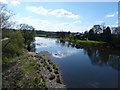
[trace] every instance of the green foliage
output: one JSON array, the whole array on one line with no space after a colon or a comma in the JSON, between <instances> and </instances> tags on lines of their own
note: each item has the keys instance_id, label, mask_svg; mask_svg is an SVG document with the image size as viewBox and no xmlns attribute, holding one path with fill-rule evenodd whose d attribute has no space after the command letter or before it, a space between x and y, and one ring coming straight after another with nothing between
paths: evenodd
<instances>
[{"instance_id":1,"label":"green foliage","mask_svg":"<svg viewBox=\"0 0 120 90\"><path fill-rule=\"evenodd\" d=\"M26 58L25 58L25 54L23 57L24 57L23 59L22 56L20 57L19 58L15 58L16 62L17 62L18 66L13 67L16 68L14 72L14 70L9 72L8 73L8 69L5 73L5 70L3 74L5 77L3 77L3 87L9 86L11 88L19 88L17 87L22 88L41 88L46 86L45 83L44 78L38 73L36 72L41 68L37 68L39 67L39 64L37 64L37 61L33 59L28 59L26 55ZM17 59L18 59L20 60L18 61ZM12 62L14 61L13 59Z\"/></svg>"},{"instance_id":2,"label":"green foliage","mask_svg":"<svg viewBox=\"0 0 120 90\"><path fill-rule=\"evenodd\" d=\"M53 69L58 70L57 66L54 64L53 67Z\"/></svg>"},{"instance_id":3,"label":"green foliage","mask_svg":"<svg viewBox=\"0 0 120 90\"><path fill-rule=\"evenodd\" d=\"M50 66L48 64L47 67L48 71L50 68Z\"/></svg>"},{"instance_id":4,"label":"green foliage","mask_svg":"<svg viewBox=\"0 0 120 90\"><path fill-rule=\"evenodd\" d=\"M39 59L39 60L44 58L41 57L43 56L36 55L35 57Z\"/></svg>"},{"instance_id":5,"label":"green foliage","mask_svg":"<svg viewBox=\"0 0 120 90\"><path fill-rule=\"evenodd\" d=\"M21 55L24 47L24 38L22 36L21 32L19 31L14 32L15 31L10 31L12 32L9 36L9 39L7 40L2 41L2 50L3 64L5 60L3 59L7 58L10 58Z\"/></svg>"},{"instance_id":6,"label":"green foliage","mask_svg":"<svg viewBox=\"0 0 120 90\"><path fill-rule=\"evenodd\" d=\"M49 71L52 72L52 69L50 67Z\"/></svg>"},{"instance_id":7,"label":"green foliage","mask_svg":"<svg viewBox=\"0 0 120 90\"><path fill-rule=\"evenodd\" d=\"M47 64L48 63L44 62L44 66L47 66Z\"/></svg>"},{"instance_id":8,"label":"green foliage","mask_svg":"<svg viewBox=\"0 0 120 90\"><path fill-rule=\"evenodd\" d=\"M50 64L54 64L50 61L52 60L48 60L49 65Z\"/></svg>"},{"instance_id":9,"label":"green foliage","mask_svg":"<svg viewBox=\"0 0 120 90\"><path fill-rule=\"evenodd\" d=\"M55 70L54 72L55 74L59 74L58 70Z\"/></svg>"},{"instance_id":10,"label":"green foliage","mask_svg":"<svg viewBox=\"0 0 120 90\"><path fill-rule=\"evenodd\" d=\"M45 60L43 59L39 62L44 63Z\"/></svg>"},{"instance_id":11,"label":"green foliage","mask_svg":"<svg viewBox=\"0 0 120 90\"><path fill-rule=\"evenodd\" d=\"M49 79L51 80L55 78L55 75L53 74L51 74Z\"/></svg>"},{"instance_id":12,"label":"green foliage","mask_svg":"<svg viewBox=\"0 0 120 90\"><path fill-rule=\"evenodd\" d=\"M56 82L61 84L61 81L59 75L56 79Z\"/></svg>"}]
</instances>

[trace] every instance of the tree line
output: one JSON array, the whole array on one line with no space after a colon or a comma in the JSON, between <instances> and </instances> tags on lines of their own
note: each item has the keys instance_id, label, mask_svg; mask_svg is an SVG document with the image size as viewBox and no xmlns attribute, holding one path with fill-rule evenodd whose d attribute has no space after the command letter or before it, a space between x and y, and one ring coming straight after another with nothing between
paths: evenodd
<instances>
[{"instance_id":1,"label":"tree line","mask_svg":"<svg viewBox=\"0 0 120 90\"><path fill-rule=\"evenodd\" d=\"M15 27L14 22L10 22L11 15L12 16L14 15L8 14L9 12L6 7L6 5L0 5L0 29L2 32L2 38L3 40L0 41L2 41L2 56L3 64L7 63L9 59L14 57L19 56L22 54L25 49L29 51L31 50L31 42L35 41L34 40L35 35L35 31L34 27L31 26L27 24L21 24L17 25L17 28L15 29L13 29L14 25ZM5 40L4 40L5 39L3 38L9 38Z\"/></svg>"},{"instance_id":2,"label":"tree line","mask_svg":"<svg viewBox=\"0 0 120 90\"><path fill-rule=\"evenodd\" d=\"M105 42L111 47L116 48L120 48L120 27L114 27L114 31L112 31L112 30L109 26L99 25L94 25L90 30L86 31L83 33L72 33L69 31L70 32L66 32L60 31L62 32L56 32L56 33L58 37L58 38L62 38L63 39L68 38L72 40L72 39L75 40L88 40L101 41Z\"/></svg>"}]
</instances>

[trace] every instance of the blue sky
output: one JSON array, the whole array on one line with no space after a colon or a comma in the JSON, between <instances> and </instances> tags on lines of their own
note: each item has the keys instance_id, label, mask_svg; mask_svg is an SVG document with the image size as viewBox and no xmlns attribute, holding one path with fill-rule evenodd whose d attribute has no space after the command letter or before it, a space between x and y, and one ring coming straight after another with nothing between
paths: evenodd
<instances>
[{"instance_id":1,"label":"blue sky","mask_svg":"<svg viewBox=\"0 0 120 90\"><path fill-rule=\"evenodd\" d=\"M36 29L38 30L53 31L61 31L61 30L65 31L80 32L84 32L85 30L89 30L94 24L98 24L105 23L105 25L108 25L112 27L115 26L117 26L118 18L118 3L116 2L19 2L14 0L12 3L12 1L9 3L6 2L8 9L15 13L14 17L12 17L12 20L17 22L18 24L21 23L25 23L31 25Z\"/></svg>"}]
</instances>

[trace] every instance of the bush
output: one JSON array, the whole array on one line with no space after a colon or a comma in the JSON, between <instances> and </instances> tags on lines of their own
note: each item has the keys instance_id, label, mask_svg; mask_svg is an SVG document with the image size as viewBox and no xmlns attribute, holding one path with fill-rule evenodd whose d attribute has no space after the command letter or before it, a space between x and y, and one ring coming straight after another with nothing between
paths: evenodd
<instances>
[{"instance_id":1,"label":"bush","mask_svg":"<svg viewBox=\"0 0 120 90\"><path fill-rule=\"evenodd\" d=\"M44 61L44 59L42 59L41 62L42 64Z\"/></svg>"},{"instance_id":2,"label":"bush","mask_svg":"<svg viewBox=\"0 0 120 90\"><path fill-rule=\"evenodd\" d=\"M35 58L36 56L39 60L42 59L43 59L42 56L36 55Z\"/></svg>"},{"instance_id":3,"label":"bush","mask_svg":"<svg viewBox=\"0 0 120 90\"><path fill-rule=\"evenodd\" d=\"M49 79L51 80L55 78L55 75L53 74L51 74Z\"/></svg>"},{"instance_id":4,"label":"bush","mask_svg":"<svg viewBox=\"0 0 120 90\"><path fill-rule=\"evenodd\" d=\"M44 62L44 66L47 66L47 64L48 63Z\"/></svg>"},{"instance_id":5,"label":"bush","mask_svg":"<svg viewBox=\"0 0 120 90\"><path fill-rule=\"evenodd\" d=\"M55 74L59 74L58 70L55 70L54 72Z\"/></svg>"},{"instance_id":6,"label":"bush","mask_svg":"<svg viewBox=\"0 0 120 90\"><path fill-rule=\"evenodd\" d=\"M48 59L49 64L53 64L50 59L49 61Z\"/></svg>"},{"instance_id":7,"label":"bush","mask_svg":"<svg viewBox=\"0 0 120 90\"><path fill-rule=\"evenodd\" d=\"M50 72L52 72L52 69L49 69Z\"/></svg>"},{"instance_id":8,"label":"bush","mask_svg":"<svg viewBox=\"0 0 120 90\"><path fill-rule=\"evenodd\" d=\"M57 77L56 80L56 82L61 84L61 82L60 77Z\"/></svg>"},{"instance_id":9,"label":"bush","mask_svg":"<svg viewBox=\"0 0 120 90\"><path fill-rule=\"evenodd\" d=\"M58 70L58 69L54 63L53 68L53 69Z\"/></svg>"},{"instance_id":10,"label":"bush","mask_svg":"<svg viewBox=\"0 0 120 90\"><path fill-rule=\"evenodd\" d=\"M50 68L50 66L48 64L47 67L48 71Z\"/></svg>"}]
</instances>

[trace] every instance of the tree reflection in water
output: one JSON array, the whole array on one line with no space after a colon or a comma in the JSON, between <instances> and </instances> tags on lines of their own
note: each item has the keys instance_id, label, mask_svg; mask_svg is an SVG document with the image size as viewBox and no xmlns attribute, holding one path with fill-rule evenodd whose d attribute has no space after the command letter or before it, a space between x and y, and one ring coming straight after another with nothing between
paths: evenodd
<instances>
[{"instance_id":1,"label":"tree reflection in water","mask_svg":"<svg viewBox=\"0 0 120 90\"><path fill-rule=\"evenodd\" d=\"M83 48L85 53L88 55L92 63L92 64L102 66L107 66L108 65L117 70L120 70L119 66L120 68L120 56L118 51L106 49L96 48Z\"/></svg>"},{"instance_id":2,"label":"tree reflection in water","mask_svg":"<svg viewBox=\"0 0 120 90\"><path fill-rule=\"evenodd\" d=\"M87 54L90 59L92 64L95 65L104 66L108 66L112 67L112 68L120 71L120 51L116 50L112 49L114 50L110 49L103 48L97 47L88 47L81 45L77 45L70 42L66 43L65 41L62 41L58 39L57 42L58 43L59 43L64 46L65 45L69 47L69 46L74 47L76 47L78 49L83 49L85 54Z\"/></svg>"}]
</instances>

